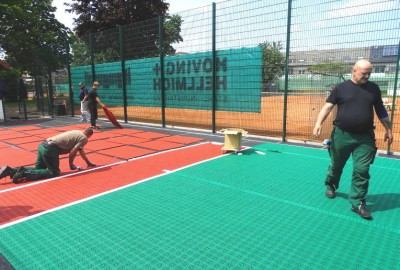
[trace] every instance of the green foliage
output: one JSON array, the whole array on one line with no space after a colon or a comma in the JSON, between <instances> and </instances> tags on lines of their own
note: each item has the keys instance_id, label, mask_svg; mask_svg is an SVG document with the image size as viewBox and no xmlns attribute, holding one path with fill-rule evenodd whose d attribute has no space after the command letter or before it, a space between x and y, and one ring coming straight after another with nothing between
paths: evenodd
<instances>
[{"instance_id":1,"label":"green foliage","mask_svg":"<svg viewBox=\"0 0 400 270\"><path fill-rule=\"evenodd\" d=\"M6 70L0 71L0 77L3 81L6 86L6 96L7 100L17 100L18 96L18 89L19 83L18 85L19 78L19 74L20 74L17 70L13 70L9 69L11 70Z\"/></svg>"},{"instance_id":2,"label":"green foliage","mask_svg":"<svg viewBox=\"0 0 400 270\"><path fill-rule=\"evenodd\" d=\"M147 31L138 33L136 30L144 28L140 26L148 24L150 22L144 22L134 23L123 28L125 37L125 60L159 56L159 42L158 19L153 20L156 24L156 32L151 33ZM99 63L120 61L121 57L119 51L120 43L117 28L93 34L94 63ZM164 22L163 43L163 51L165 55L175 55L175 50L171 44L183 41L180 35L182 19L178 14L173 16L168 16ZM71 66L91 65L90 54L90 44L88 36L80 38L75 35L71 35L72 62ZM147 46L142 46L144 42Z\"/></svg>"},{"instance_id":3,"label":"green foliage","mask_svg":"<svg viewBox=\"0 0 400 270\"><path fill-rule=\"evenodd\" d=\"M34 75L40 75L48 72L49 67L52 71L67 64L65 62L67 53L66 46L69 30L65 26L55 19L54 14L55 8L51 6L52 0L2 0L0 4L0 40L1 48L6 54L6 61L14 68L21 71L27 71Z\"/></svg>"},{"instance_id":4,"label":"green foliage","mask_svg":"<svg viewBox=\"0 0 400 270\"><path fill-rule=\"evenodd\" d=\"M180 35L182 20L179 15L169 16L167 13L169 4L165 3L161 0L149 1L137 1L109 0L101 1L75 0L76 3L68 4L70 12L76 13L79 17L75 20L77 37L81 38L84 42L75 40L72 47L74 57L73 64L90 64L89 34L92 34L93 38L91 42L95 59L95 63L118 61L120 58L119 52L120 48L119 41L119 26L124 26L123 30L125 38L124 45L124 56L125 60L142 58L155 57L159 55L160 49L160 18L165 18L163 25L164 30L163 35L163 52L167 55L173 55L175 51L171 44L183 41Z\"/></svg>"},{"instance_id":5,"label":"green foliage","mask_svg":"<svg viewBox=\"0 0 400 270\"><path fill-rule=\"evenodd\" d=\"M182 41L183 41L183 39L180 34L181 30L181 25L183 21L181 17L178 15L175 15L171 16L167 16L167 17L164 23L164 29L163 40L164 48L163 46L164 54L167 55L174 55L176 51L171 45L173 43L178 43Z\"/></svg>"},{"instance_id":6,"label":"green foliage","mask_svg":"<svg viewBox=\"0 0 400 270\"><path fill-rule=\"evenodd\" d=\"M351 68L349 65L344 62L323 62L323 63L315 65L314 65L308 68L311 73L325 75L338 77L342 77L343 74L350 73Z\"/></svg>"},{"instance_id":7,"label":"green foliage","mask_svg":"<svg viewBox=\"0 0 400 270\"><path fill-rule=\"evenodd\" d=\"M71 45L70 43L72 54L71 61L71 65L74 66L82 66L89 65L91 64L90 57L90 50L88 45L88 41L87 37L86 40L82 38L82 39L78 38L75 34L72 34L71 37Z\"/></svg>"},{"instance_id":8,"label":"green foliage","mask_svg":"<svg viewBox=\"0 0 400 270\"><path fill-rule=\"evenodd\" d=\"M267 41L258 45L263 48L263 83L267 84L271 82L275 79L279 77L283 73L285 65L285 59L284 55L281 51L283 50L283 45L279 42L267 42Z\"/></svg>"},{"instance_id":9,"label":"green foliage","mask_svg":"<svg viewBox=\"0 0 400 270\"><path fill-rule=\"evenodd\" d=\"M169 4L164 2L163 0L154 0L150 1L144 0L132 0L128 1L124 0L104 0L100 1L84 0L73 0L73 3L66 5L70 7L67 11L79 15L75 20L76 27L74 29L79 37L87 36L90 33L98 32L117 27L121 25L125 25L136 22L144 21L166 15L168 10Z\"/></svg>"}]
</instances>

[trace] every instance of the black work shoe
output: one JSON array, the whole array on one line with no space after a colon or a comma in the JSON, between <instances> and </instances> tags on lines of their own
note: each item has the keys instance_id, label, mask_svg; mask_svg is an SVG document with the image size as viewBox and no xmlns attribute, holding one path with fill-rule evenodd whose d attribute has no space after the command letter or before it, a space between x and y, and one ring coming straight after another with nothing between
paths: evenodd
<instances>
[{"instance_id":1,"label":"black work shoe","mask_svg":"<svg viewBox=\"0 0 400 270\"><path fill-rule=\"evenodd\" d=\"M371 220L372 219L372 215L366 210L366 206L365 204L361 204L357 207L353 206L351 209L352 211L356 213L360 216L365 219Z\"/></svg>"},{"instance_id":2,"label":"black work shoe","mask_svg":"<svg viewBox=\"0 0 400 270\"><path fill-rule=\"evenodd\" d=\"M16 184L21 183L25 177L25 173L26 169L25 167L20 167L16 172L13 177L13 183Z\"/></svg>"},{"instance_id":3,"label":"black work shoe","mask_svg":"<svg viewBox=\"0 0 400 270\"><path fill-rule=\"evenodd\" d=\"M11 168L9 166L5 165L3 165L0 169L0 179L1 179L7 176L10 176Z\"/></svg>"},{"instance_id":4,"label":"black work shoe","mask_svg":"<svg viewBox=\"0 0 400 270\"><path fill-rule=\"evenodd\" d=\"M336 194L335 189L336 191L335 185L331 184L327 185L326 184L327 189L325 193L326 197L332 199L336 197Z\"/></svg>"}]
</instances>

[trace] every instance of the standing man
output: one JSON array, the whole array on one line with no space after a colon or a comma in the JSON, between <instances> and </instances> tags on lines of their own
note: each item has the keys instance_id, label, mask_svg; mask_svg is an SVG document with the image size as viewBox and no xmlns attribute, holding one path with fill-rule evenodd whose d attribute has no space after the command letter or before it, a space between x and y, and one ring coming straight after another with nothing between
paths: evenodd
<instances>
[{"instance_id":1,"label":"standing man","mask_svg":"<svg viewBox=\"0 0 400 270\"><path fill-rule=\"evenodd\" d=\"M89 161L83 149L92 135L94 131L90 128L87 128L82 131L78 130L74 130L65 132L50 138L39 144L37 156L34 168L24 167L14 168L4 165L0 170L0 179L9 176L12 178L14 183L17 184L24 180L29 181L59 176L60 173L59 164L59 155L69 154L69 165L71 170L80 170L82 167L74 165L74 160L78 152L79 152L82 158L86 163L88 167L94 167L95 165Z\"/></svg>"},{"instance_id":2,"label":"standing man","mask_svg":"<svg viewBox=\"0 0 400 270\"><path fill-rule=\"evenodd\" d=\"M84 101L88 100L88 107L90 112L90 116L91 128L94 129L100 129L97 125L96 127L97 113L97 103L99 103L101 107L104 107L104 105L99 98L97 92L99 85L100 84L96 81L94 81L93 86L93 87L89 92L87 96L85 97Z\"/></svg>"},{"instance_id":3,"label":"standing man","mask_svg":"<svg viewBox=\"0 0 400 270\"><path fill-rule=\"evenodd\" d=\"M318 115L313 134L318 137L321 134L322 124L336 104L338 107L337 114L333 123L334 127L331 136L330 154L331 160L325 181L326 189L325 193L327 197L333 199L336 195L336 191L339 187L339 183L344 167L351 154L353 159L353 171L350 191L348 197L352 206L351 210L366 219L372 219L371 215L366 209L366 199L368 191L370 175L369 173L370 165L373 163L377 150L375 143L374 124L374 109L381 123L385 129L384 141L391 145L393 138L391 128L387 112L383 105L380 88L375 83L368 81L372 71L372 64L366 60L360 60L352 67L352 79L337 85L328 97L324 106Z\"/></svg>"},{"instance_id":4,"label":"standing man","mask_svg":"<svg viewBox=\"0 0 400 270\"><path fill-rule=\"evenodd\" d=\"M86 99L84 102L85 97L88 95L88 91L86 87L84 86L83 82L79 82L79 87L81 91L80 90L79 98L81 102L81 120L78 122L89 122L90 116L90 115L87 110L88 110L88 102Z\"/></svg>"}]
</instances>

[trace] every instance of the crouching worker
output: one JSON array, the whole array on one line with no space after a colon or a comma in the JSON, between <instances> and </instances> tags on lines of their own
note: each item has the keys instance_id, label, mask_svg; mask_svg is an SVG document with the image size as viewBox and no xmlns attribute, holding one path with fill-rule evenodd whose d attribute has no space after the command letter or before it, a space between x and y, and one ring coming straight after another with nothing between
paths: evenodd
<instances>
[{"instance_id":1,"label":"crouching worker","mask_svg":"<svg viewBox=\"0 0 400 270\"><path fill-rule=\"evenodd\" d=\"M59 163L59 155L69 154L69 165L71 170L82 169L74 165L74 160L78 152L79 152L82 158L86 163L88 167L94 167L95 165L89 161L83 149L87 143L89 138L93 135L93 131L91 128L87 128L82 131L76 130L68 131L47 139L38 146L38 151L34 169L31 167L20 167L12 168L6 165L3 166L0 170L0 179L8 176L13 179L13 183L18 184L25 180L29 181L55 177L60 174Z\"/></svg>"}]
</instances>

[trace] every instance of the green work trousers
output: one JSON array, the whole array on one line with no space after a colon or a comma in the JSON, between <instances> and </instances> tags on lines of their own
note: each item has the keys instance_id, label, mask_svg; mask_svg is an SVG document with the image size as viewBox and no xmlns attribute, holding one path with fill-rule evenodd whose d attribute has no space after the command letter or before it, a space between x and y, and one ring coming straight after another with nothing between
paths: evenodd
<instances>
[{"instance_id":1,"label":"green work trousers","mask_svg":"<svg viewBox=\"0 0 400 270\"><path fill-rule=\"evenodd\" d=\"M343 170L343 169L351 154L352 155L353 161L353 169L351 185L348 197L351 204L356 207L363 201L366 199L368 191L370 175L369 173L370 165L373 163L377 150L375 143L375 135L373 130L360 134L347 132L337 127L332 130L330 151L331 162L329 166L325 183L328 187L334 185L337 190Z\"/></svg>"},{"instance_id":2,"label":"green work trousers","mask_svg":"<svg viewBox=\"0 0 400 270\"><path fill-rule=\"evenodd\" d=\"M57 176L60 174L59 163L59 149L55 146L50 146L45 143L41 143L38 147L38 151L34 169L31 167L26 167L25 176L27 181L42 179Z\"/></svg>"}]
</instances>

